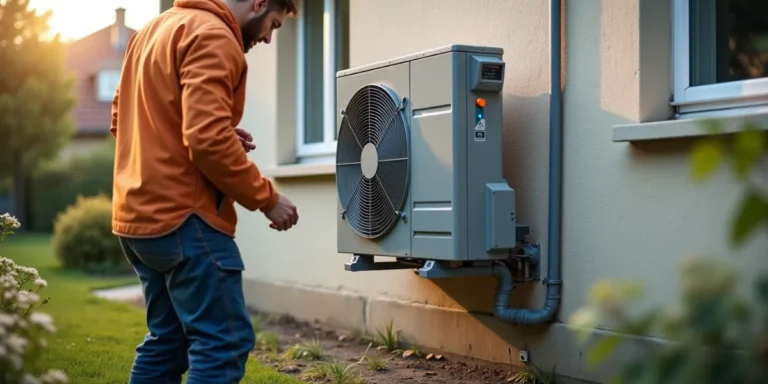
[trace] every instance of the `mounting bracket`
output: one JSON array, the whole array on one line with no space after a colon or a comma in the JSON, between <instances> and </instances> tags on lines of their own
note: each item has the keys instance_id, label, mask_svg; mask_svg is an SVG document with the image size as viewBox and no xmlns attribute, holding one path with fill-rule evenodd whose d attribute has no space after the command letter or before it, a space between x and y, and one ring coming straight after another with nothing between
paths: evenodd
<instances>
[{"instance_id":1,"label":"mounting bracket","mask_svg":"<svg viewBox=\"0 0 768 384\"><path fill-rule=\"evenodd\" d=\"M469 265L451 266L446 262L442 261L428 260L423 267L413 271L420 277L429 279L448 278L470 277L491 276L493 272L493 265Z\"/></svg>"},{"instance_id":2,"label":"mounting bracket","mask_svg":"<svg viewBox=\"0 0 768 384\"><path fill-rule=\"evenodd\" d=\"M353 272L370 271L393 270L412 269L418 267L418 265L416 265L399 261L389 262L374 262L374 256L370 255L354 255L350 261L345 264L345 270Z\"/></svg>"},{"instance_id":3,"label":"mounting bracket","mask_svg":"<svg viewBox=\"0 0 768 384\"><path fill-rule=\"evenodd\" d=\"M356 254L345 265L345 270L355 272L413 269L415 274L421 277L430 279L439 278L470 277L488 276L492 274L494 260L454 261L407 259L399 258L395 261L381 262L374 262L374 255L366 255ZM496 260L505 263L510 269L514 282L530 282L540 280L540 245L528 243L529 227L525 225L517 225L516 234L518 241L518 246L509 252L507 258Z\"/></svg>"}]
</instances>

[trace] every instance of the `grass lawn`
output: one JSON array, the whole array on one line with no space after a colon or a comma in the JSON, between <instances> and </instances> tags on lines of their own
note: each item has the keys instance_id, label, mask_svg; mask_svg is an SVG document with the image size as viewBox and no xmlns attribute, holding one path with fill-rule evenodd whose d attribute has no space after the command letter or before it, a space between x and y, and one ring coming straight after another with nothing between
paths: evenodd
<instances>
[{"instance_id":1,"label":"grass lawn","mask_svg":"<svg viewBox=\"0 0 768 384\"><path fill-rule=\"evenodd\" d=\"M68 374L72 384L93 384L126 383L134 355L134 349L146 333L143 311L125 303L105 301L89 294L92 289L136 283L135 277L109 279L103 278L92 278L80 273L61 270L53 254L49 237L37 235L9 236L0 247L0 255L13 259L16 263L38 269L42 278L48 281L48 287L41 291L41 295L50 297L51 301L39 310L53 316L57 332L49 340L49 346L43 364L43 371L53 368L62 370ZM301 381L279 374L251 358L243 383L264 384L293 384Z\"/></svg>"}]
</instances>

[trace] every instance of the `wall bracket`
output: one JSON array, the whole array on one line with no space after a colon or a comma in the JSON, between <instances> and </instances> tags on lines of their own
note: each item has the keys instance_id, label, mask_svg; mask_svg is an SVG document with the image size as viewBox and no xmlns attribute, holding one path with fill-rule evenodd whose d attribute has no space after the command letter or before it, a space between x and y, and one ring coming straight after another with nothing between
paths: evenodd
<instances>
[{"instance_id":1,"label":"wall bracket","mask_svg":"<svg viewBox=\"0 0 768 384\"><path fill-rule=\"evenodd\" d=\"M370 255L354 255L350 261L345 264L345 270L353 272L373 271L390 270L397 270L417 268L420 265L416 264L406 263L399 260L392 262L374 262L374 256Z\"/></svg>"}]
</instances>

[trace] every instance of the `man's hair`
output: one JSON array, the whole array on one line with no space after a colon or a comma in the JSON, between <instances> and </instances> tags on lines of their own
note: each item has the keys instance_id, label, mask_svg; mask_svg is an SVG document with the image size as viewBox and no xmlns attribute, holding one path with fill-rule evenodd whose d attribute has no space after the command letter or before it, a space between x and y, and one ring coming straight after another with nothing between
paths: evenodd
<instances>
[{"instance_id":1,"label":"man's hair","mask_svg":"<svg viewBox=\"0 0 768 384\"><path fill-rule=\"evenodd\" d=\"M288 16L295 17L298 13L298 9L296 4L296 0L269 0L269 6L274 9L287 12Z\"/></svg>"},{"instance_id":2,"label":"man's hair","mask_svg":"<svg viewBox=\"0 0 768 384\"><path fill-rule=\"evenodd\" d=\"M298 13L298 8L296 4L296 0L269 0L268 5L268 9L272 10L283 11L287 12L288 16L296 17ZM235 0L241 2L250 1L248 0Z\"/></svg>"}]
</instances>

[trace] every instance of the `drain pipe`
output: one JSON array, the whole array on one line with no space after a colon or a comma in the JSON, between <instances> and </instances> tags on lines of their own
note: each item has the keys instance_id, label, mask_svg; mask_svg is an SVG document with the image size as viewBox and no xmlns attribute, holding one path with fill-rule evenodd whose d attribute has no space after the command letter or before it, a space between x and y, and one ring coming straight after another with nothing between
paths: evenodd
<instances>
[{"instance_id":1,"label":"drain pipe","mask_svg":"<svg viewBox=\"0 0 768 384\"><path fill-rule=\"evenodd\" d=\"M509 268L501 263L493 266L493 275L498 282L494 304L494 315L502 321L515 324L538 324L553 321L560 304L561 294L561 238L562 188L562 115L561 70L561 15L562 11L561 0L550 0L550 33L551 81L550 102L549 183L548 206L548 240L547 246L548 258L548 273L544 282L547 286L546 302L539 310L511 308L509 304L514 285ZM527 245L524 250L527 253L537 253L539 248Z\"/></svg>"}]
</instances>

